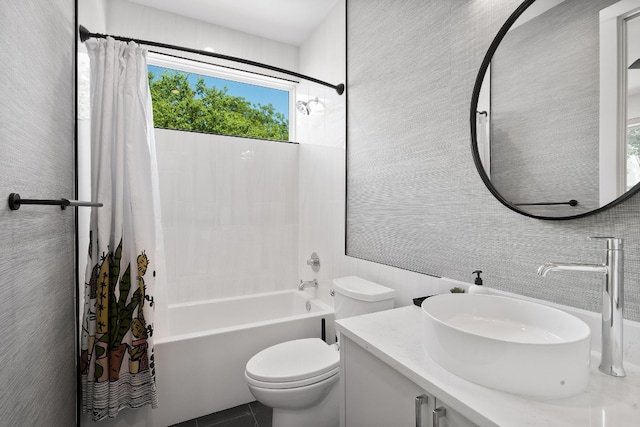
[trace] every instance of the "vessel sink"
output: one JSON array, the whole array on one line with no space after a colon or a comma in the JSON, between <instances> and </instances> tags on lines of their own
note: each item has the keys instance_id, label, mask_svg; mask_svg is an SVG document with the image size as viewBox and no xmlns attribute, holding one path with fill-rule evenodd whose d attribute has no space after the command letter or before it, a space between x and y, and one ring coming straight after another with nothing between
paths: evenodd
<instances>
[{"instance_id":1,"label":"vessel sink","mask_svg":"<svg viewBox=\"0 0 640 427\"><path fill-rule=\"evenodd\" d=\"M465 294L443 294L426 299L422 305L424 340L424 349L428 356L445 369L462 378L480 385L507 392L538 398L566 398L584 391L588 383L590 371L590 329L585 322L563 311L537 303L502 296Z\"/></svg>"}]
</instances>

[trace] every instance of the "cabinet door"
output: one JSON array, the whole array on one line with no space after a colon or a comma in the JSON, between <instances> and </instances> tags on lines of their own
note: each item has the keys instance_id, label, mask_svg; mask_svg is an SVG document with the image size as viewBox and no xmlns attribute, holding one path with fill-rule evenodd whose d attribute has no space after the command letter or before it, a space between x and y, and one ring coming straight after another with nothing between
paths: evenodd
<instances>
[{"instance_id":1,"label":"cabinet door","mask_svg":"<svg viewBox=\"0 0 640 427\"><path fill-rule=\"evenodd\" d=\"M433 427L476 427L476 425L446 404L439 399L435 399L435 411L436 415L433 415ZM440 416L437 415L439 412Z\"/></svg>"},{"instance_id":2,"label":"cabinet door","mask_svg":"<svg viewBox=\"0 0 640 427\"><path fill-rule=\"evenodd\" d=\"M344 400L344 427L416 427L416 421L415 402L417 397L425 394L423 390L415 384L363 348L342 336L341 351L342 364L341 378L344 382L343 386ZM431 414L435 399L428 396L426 403L422 405L422 426L430 426Z\"/></svg>"}]
</instances>

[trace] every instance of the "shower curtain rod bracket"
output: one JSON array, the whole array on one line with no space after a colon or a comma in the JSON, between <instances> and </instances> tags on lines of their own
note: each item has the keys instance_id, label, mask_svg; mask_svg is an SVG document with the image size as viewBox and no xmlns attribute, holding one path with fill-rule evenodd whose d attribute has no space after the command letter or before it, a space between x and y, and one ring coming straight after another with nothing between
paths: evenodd
<instances>
[{"instance_id":1,"label":"shower curtain rod bracket","mask_svg":"<svg viewBox=\"0 0 640 427\"><path fill-rule=\"evenodd\" d=\"M92 37L92 35L90 31L85 27L81 25L79 27L79 33L81 42L83 42L83 43L87 40Z\"/></svg>"},{"instance_id":2,"label":"shower curtain rod bracket","mask_svg":"<svg viewBox=\"0 0 640 427\"><path fill-rule=\"evenodd\" d=\"M162 43L138 39L110 35L90 32L86 27L79 25L79 33L80 39L83 43L90 38L105 38L110 37L116 40L126 42L133 42L140 44L192 53L245 64L262 68L281 73L296 77L329 87L334 89L338 95L343 95L346 86L343 83L335 85L295 72L266 64L240 58L197 49Z\"/></svg>"}]
</instances>

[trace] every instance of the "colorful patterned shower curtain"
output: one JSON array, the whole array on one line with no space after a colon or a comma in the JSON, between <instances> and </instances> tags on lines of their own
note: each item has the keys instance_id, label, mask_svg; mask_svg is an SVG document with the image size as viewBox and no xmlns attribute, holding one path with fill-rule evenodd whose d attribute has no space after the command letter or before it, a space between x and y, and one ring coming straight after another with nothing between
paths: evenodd
<instances>
[{"instance_id":1,"label":"colorful patterned shower curtain","mask_svg":"<svg viewBox=\"0 0 640 427\"><path fill-rule=\"evenodd\" d=\"M85 294L81 345L82 399L84 412L90 414L95 421L114 416L125 407L135 408L150 404L157 407L154 352L152 339L155 277L162 258L156 160L151 101L148 83L146 52L134 43L124 43L109 38L86 41L91 64L91 171L92 197L105 205L101 208L92 208L89 254L85 277Z\"/></svg>"}]
</instances>

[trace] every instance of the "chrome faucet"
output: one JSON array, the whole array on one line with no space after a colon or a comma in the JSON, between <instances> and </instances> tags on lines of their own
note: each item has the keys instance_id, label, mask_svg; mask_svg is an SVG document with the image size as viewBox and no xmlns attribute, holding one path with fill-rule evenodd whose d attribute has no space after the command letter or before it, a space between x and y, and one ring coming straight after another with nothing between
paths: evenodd
<instances>
[{"instance_id":1,"label":"chrome faucet","mask_svg":"<svg viewBox=\"0 0 640 427\"><path fill-rule=\"evenodd\" d=\"M614 377L625 377L626 375L623 365L623 322L624 292L624 264L623 239L610 237L590 237L590 239L603 239L607 240L606 262L602 264L562 263L549 262L539 267L538 274L544 277L550 271L583 271L601 273L605 275L603 291L602 312L602 349L599 370Z\"/></svg>"},{"instance_id":2,"label":"chrome faucet","mask_svg":"<svg viewBox=\"0 0 640 427\"><path fill-rule=\"evenodd\" d=\"M298 286L298 290L301 291L308 287L312 287L317 288L318 286L317 278L316 280L314 277L314 279L310 281L306 281L300 280L300 284Z\"/></svg>"}]
</instances>

